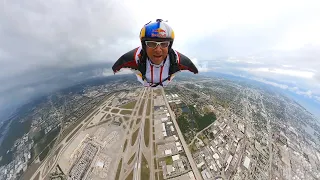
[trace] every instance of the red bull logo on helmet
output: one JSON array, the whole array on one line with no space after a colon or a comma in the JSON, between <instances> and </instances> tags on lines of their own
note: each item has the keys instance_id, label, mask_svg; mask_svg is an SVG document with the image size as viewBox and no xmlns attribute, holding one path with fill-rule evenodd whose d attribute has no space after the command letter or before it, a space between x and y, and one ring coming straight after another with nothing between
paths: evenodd
<instances>
[{"instance_id":1,"label":"red bull logo on helmet","mask_svg":"<svg viewBox=\"0 0 320 180\"><path fill-rule=\"evenodd\" d=\"M164 38L166 37L166 31L160 28L153 30L151 36L151 37L155 37Z\"/></svg>"}]
</instances>

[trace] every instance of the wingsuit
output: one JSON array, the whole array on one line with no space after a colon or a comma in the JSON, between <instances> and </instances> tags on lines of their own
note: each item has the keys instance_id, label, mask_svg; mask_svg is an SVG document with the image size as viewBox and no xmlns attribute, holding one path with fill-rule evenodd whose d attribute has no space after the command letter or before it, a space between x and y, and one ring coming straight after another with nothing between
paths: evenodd
<instances>
[{"instance_id":1,"label":"wingsuit","mask_svg":"<svg viewBox=\"0 0 320 180\"><path fill-rule=\"evenodd\" d=\"M160 19L157 19L155 23L148 23L141 29L140 34L141 46L137 47L122 55L114 64L112 68L114 73L118 72L123 68L128 68L134 71L138 79L144 86L148 87L165 86L169 84L172 80L177 72L187 70L195 74L198 74L198 69L188 57L177 51L172 48L174 37L174 33L171 27ZM151 58L149 58L145 48L155 48L159 45L162 49L164 46L168 46L168 54L160 64L156 64L152 62Z\"/></svg>"}]
</instances>

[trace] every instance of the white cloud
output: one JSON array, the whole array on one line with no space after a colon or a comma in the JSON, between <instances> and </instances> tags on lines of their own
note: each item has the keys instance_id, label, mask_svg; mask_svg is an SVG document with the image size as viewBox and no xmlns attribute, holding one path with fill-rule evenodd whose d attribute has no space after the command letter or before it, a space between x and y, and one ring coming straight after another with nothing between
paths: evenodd
<instances>
[{"instance_id":1,"label":"white cloud","mask_svg":"<svg viewBox=\"0 0 320 180\"><path fill-rule=\"evenodd\" d=\"M282 88L280 89L288 90L297 94L305 96L309 98L314 99L320 102L320 96L318 96L311 91L312 90L306 90L306 91L299 89L301 88L295 87L291 87L286 84L283 84L267 80L263 79L264 78L249 77L249 79L255 80L263 83L271 85L275 87ZM246 78L248 78L247 76Z\"/></svg>"},{"instance_id":2,"label":"white cloud","mask_svg":"<svg viewBox=\"0 0 320 180\"><path fill-rule=\"evenodd\" d=\"M295 66L292 65L281 65L286 68L291 68Z\"/></svg>"},{"instance_id":3,"label":"white cloud","mask_svg":"<svg viewBox=\"0 0 320 180\"><path fill-rule=\"evenodd\" d=\"M234 57L230 57L225 61L232 63L239 63L240 61L240 60Z\"/></svg>"},{"instance_id":4,"label":"white cloud","mask_svg":"<svg viewBox=\"0 0 320 180\"><path fill-rule=\"evenodd\" d=\"M222 54L235 55L239 52L246 54L250 54L258 50L265 50L280 43L278 38L289 32L299 32L299 37L314 41L318 39L309 37L318 37L318 31L314 28L319 26L315 13L319 13L316 8L319 2L315 1L294 2L290 1L256 1L252 0L236 1L207 1L203 0L195 1L174 1L164 0L160 2L156 1L137 1L115 0L105 1L101 0L83 1L68 0L64 1L48 1L33 0L29 1L21 1L19 5L11 1L5 1L0 10L1 21L0 36L0 67L4 67L0 72L0 76L8 76L43 67L58 66L62 67L88 63L95 61L105 61L112 62L123 53L139 45L138 33L143 24L160 17L151 7L161 4L169 4L161 10L161 18L169 20L169 24L174 28L176 37L174 47L191 56L196 57L200 60L209 60ZM263 64L261 60L244 60L249 64ZM294 34L286 39L295 39ZM176 9L183 4L183 9ZM303 22L305 26L298 24ZM300 32L308 32L306 35Z\"/></svg>"},{"instance_id":5,"label":"white cloud","mask_svg":"<svg viewBox=\"0 0 320 180\"><path fill-rule=\"evenodd\" d=\"M253 61L245 61L246 63L251 64L265 64L263 62Z\"/></svg>"},{"instance_id":6,"label":"white cloud","mask_svg":"<svg viewBox=\"0 0 320 180\"><path fill-rule=\"evenodd\" d=\"M282 89L288 89L289 88L288 85L282 84L281 84L274 82L259 78L254 78L256 77L253 78L249 78L260 82L267 84L277 87L278 87Z\"/></svg>"},{"instance_id":7,"label":"white cloud","mask_svg":"<svg viewBox=\"0 0 320 180\"><path fill-rule=\"evenodd\" d=\"M258 61L258 58L254 57L247 57L245 58L241 57L243 58L233 57L228 57L226 61L226 62L233 63L238 63L249 64L258 65L262 65L265 63Z\"/></svg>"},{"instance_id":8,"label":"white cloud","mask_svg":"<svg viewBox=\"0 0 320 180\"><path fill-rule=\"evenodd\" d=\"M313 95L312 91L308 90L309 91L300 91L298 90L294 92L297 94L304 95L310 98L314 97L313 96Z\"/></svg>"},{"instance_id":9,"label":"white cloud","mask_svg":"<svg viewBox=\"0 0 320 180\"><path fill-rule=\"evenodd\" d=\"M299 90L299 88L297 87L291 87L288 89L295 92Z\"/></svg>"},{"instance_id":10,"label":"white cloud","mask_svg":"<svg viewBox=\"0 0 320 180\"><path fill-rule=\"evenodd\" d=\"M207 63L208 62L199 62L197 58L192 58L191 60L193 63L197 68L200 73L202 72L206 72L210 70L209 69Z\"/></svg>"},{"instance_id":11,"label":"white cloud","mask_svg":"<svg viewBox=\"0 0 320 180\"><path fill-rule=\"evenodd\" d=\"M128 74L132 74L133 72L133 70L126 68L124 68L119 71L115 74L114 73L112 70L113 69L107 68L97 68L99 69L95 69L93 73L93 76L91 77L104 77L118 75Z\"/></svg>"},{"instance_id":12,"label":"white cloud","mask_svg":"<svg viewBox=\"0 0 320 180\"><path fill-rule=\"evenodd\" d=\"M247 71L256 72L264 72L278 74L291 76L304 78L309 79L313 78L313 77L315 73L313 72L305 71L290 69L271 68L270 68L257 68L253 69L246 69Z\"/></svg>"},{"instance_id":13,"label":"white cloud","mask_svg":"<svg viewBox=\"0 0 320 180\"><path fill-rule=\"evenodd\" d=\"M316 0L303 1L275 0L264 1L248 0L239 1L183 0L172 1L168 0L159 1L139 0L135 1L127 0L101 0L83 1L73 0L55 1L33 0L21 1L3 1L0 6L0 92L10 92L10 89L46 81L62 71L71 68L100 63L113 63L124 53L140 45L139 34L141 27L146 23L157 18L164 18L174 29L176 37L173 48L191 58L201 72L218 69L222 71L231 70L221 63L228 63L232 68L241 63L242 67L260 78L264 75L276 78L287 76L301 78L312 83L315 78L319 84L320 54L320 37L318 32L320 31L319 10L320 1ZM111 69L97 73L105 77L112 74ZM287 51L279 54L272 52L278 49ZM210 62L219 64L213 67L209 66ZM227 60L221 57L234 57ZM269 64L273 65L271 70Z\"/></svg>"},{"instance_id":14,"label":"white cloud","mask_svg":"<svg viewBox=\"0 0 320 180\"><path fill-rule=\"evenodd\" d=\"M319 31L320 33L320 28L319 24L315 24L301 23L300 24L296 24L294 28L291 29L285 34L283 39L276 48L284 50L294 50L302 47L309 44L316 45L320 45L320 36Z\"/></svg>"},{"instance_id":15,"label":"white cloud","mask_svg":"<svg viewBox=\"0 0 320 180\"><path fill-rule=\"evenodd\" d=\"M115 74L117 75L128 74L132 74L133 72L132 70L125 68L123 69L122 69ZM108 76L115 75L111 69L103 69L103 70L102 74L100 74L98 75L104 76Z\"/></svg>"}]
</instances>

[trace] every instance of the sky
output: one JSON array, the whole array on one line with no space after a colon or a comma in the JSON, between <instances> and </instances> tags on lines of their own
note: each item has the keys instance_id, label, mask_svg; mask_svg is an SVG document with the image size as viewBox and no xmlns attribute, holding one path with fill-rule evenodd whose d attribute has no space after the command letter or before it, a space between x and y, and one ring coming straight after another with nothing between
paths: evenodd
<instances>
[{"instance_id":1,"label":"sky","mask_svg":"<svg viewBox=\"0 0 320 180\"><path fill-rule=\"evenodd\" d=\"M320 20L320 1L306 0L302 1L286 0L278 1L274 0L260 1L253 0L233 1L199 0L195 1L181 0L170 1L166 0L159 1L141 0L54 0L27 0L2 0L0 6L0 110L27 99L39 93L57 89L79 80L93 76L102 76L113 75L110 65L126 52L140 45L139 38L139 33L143 25L158 18L164 19L173 28L176 37L174 42L173 48L186 55L198 66L200 72L211 71L222 72L247 77L303 95L320 103Z\"/></svg>"}]
</instances>

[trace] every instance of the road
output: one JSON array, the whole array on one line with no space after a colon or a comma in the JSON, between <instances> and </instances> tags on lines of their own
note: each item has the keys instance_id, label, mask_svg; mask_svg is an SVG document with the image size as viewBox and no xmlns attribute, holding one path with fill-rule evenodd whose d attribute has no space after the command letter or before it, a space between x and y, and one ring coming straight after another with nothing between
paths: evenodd
<instances>
[{"instance_id":1,"label":"road","mask_svg":"<svg viewBox=\"0 0 320 180\"><path fill-rule=\"evenodd\" d=\"M192 145L197 138L199 140L198 136L203 132L209 128L211 128L211 127L215 122L215 121L202 130L198 132L189 144L190 145Z\"/></svg>"},{"instance_id":2,"label":"road","mask_svg":"<svg viewBox=\"0 0 320 180\"><path fill-rule=\"evenodd\" d=\"M186 143L179 127L176 120L175 116L170 107L167 99L165 95L164 89L162 87L162 92L165 102L165 103L168 108L169 112L170 115L174 125L176 129L180 140L189 161L194 174L196 179L199 180L203 179L199 171L198 170L196 165L192 157L192 155L188 147L187 143Z\"/></svg>"},{"instance_id":3,"label":"road","mask_svg":"<svg viewBox=\"0 0 320 180\"><path fill-rule=\"evenodd\" d=\"M262 106L262 110L265 115L266 113L267 119L266 117L267 121L267 125L268 137L268 141L269 157L269 165L268 174L269 178L267 179L271 180L272 178L272 160L273 156L272 143L272 133L273 135L272 131L271 122L270 123L272 116L271 118L268 112L266 112L264 104L262 99L260 97L260 101Z\"/></svg>"}]
</instances>

